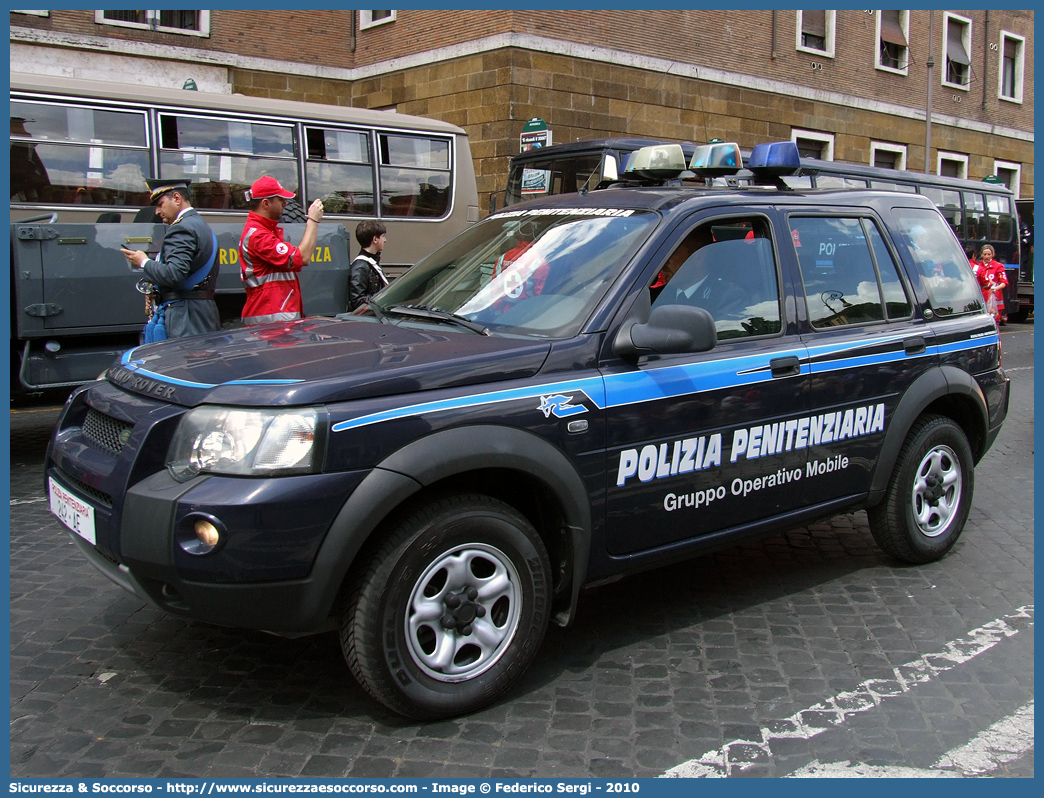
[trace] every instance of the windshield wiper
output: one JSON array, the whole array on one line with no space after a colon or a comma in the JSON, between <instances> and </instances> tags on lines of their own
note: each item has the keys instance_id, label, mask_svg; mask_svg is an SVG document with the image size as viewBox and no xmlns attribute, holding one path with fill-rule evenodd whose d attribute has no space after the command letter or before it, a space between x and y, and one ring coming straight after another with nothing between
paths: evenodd
<instances>
[{"instance_id":1,"label":"windshield wiper","mask_svg":"<svg viewBox=\"0 0 1044 798\"><path fill-rule=\"evenodd\" d=\"M366 307L372 311L380 323L385 323L386 317L381 307L371 299L364 299L363 301Z\"/></svg>"},{"instance_id":2,"label":"windshield wiper","mask_svg":"<svg viewBox=\"0 0 1044 798\"><path fill-rule=\"evenodd\" d=\"M463 327L479 334L487 336L490 334L488 328L483 325L473 322L465 317L435 308L425 306L403 305L395 305L384 309L387 314L450 323Z\"/></svg>"}]
</instances>

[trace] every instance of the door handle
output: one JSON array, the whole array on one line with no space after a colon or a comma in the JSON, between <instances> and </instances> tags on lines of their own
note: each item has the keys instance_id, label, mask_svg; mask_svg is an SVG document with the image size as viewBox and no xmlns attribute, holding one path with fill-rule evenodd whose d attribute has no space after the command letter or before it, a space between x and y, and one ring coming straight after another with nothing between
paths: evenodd
<instances>
[{"instance_id":1,"label":"door handle","mask_svg":"<svg viewBox=\"0 0 1044 798\"><path fill-rule=\"evenodd\" d=\"M904 350L907 355L912 355L923 354L926 350L926 343L923 337L918 336L910 338L904 340Z\"/></svg>"},{"instance_id":2,"label":"door handle","mask_svg":"<svg viewBox=\"0 0 1044 798\"><path fill-rule=\"evenodd\" d=\"M794 356L778 358L770 360L770 368L773 377L779 377L794 376L800 374L800 361L798 357Z\"/></svg>"}]
</instances>

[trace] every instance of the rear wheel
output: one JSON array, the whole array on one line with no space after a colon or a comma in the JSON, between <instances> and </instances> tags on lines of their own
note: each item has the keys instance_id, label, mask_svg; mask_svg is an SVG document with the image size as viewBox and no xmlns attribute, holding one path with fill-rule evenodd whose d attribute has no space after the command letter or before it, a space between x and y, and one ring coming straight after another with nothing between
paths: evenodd
<instances>
[{"instance_id":1,"label":"rear wheel","mask_svg":"<svg viewBox=\"0 0 1044 798\"><path fill-rule=\"evenodd\" d=\"M422 720L469 713L495 700L514 683L534 657L546 629L550 613L551 590L548 558L541 540L528 520L508 505L485 496L473 495L438 499L407 518L384 541L354 585L342 622L341 641L345 658L363 687L385 706L402 714Z\"/></svg>"},{"instance_id":2,"label":"rear wheel","mask_svg":"<svg viewBox=\"0 0 1044 798\"><path fill-rule=\"evenodd\" d=\"M1022 308L1009 316L1010 320L1015 323L1025 323L1027 320L1031 311L1029 308Z\"/></svg>"},{"instance_id":3,"label":"rear wheel","mask_svg":"<svg viewBox=\"0 0 1044 798\"><path fill-rule=\"evenodd\" d=\"M963 529L969 511L973 493L974 476L972 451L963 430L948 418L933 415L921 418L910 431L900 453L884 501L868 511L871 532L882 550L894 557L912 563L926 563L940 558L955 544Z\"/></svg>"}]
</instances>

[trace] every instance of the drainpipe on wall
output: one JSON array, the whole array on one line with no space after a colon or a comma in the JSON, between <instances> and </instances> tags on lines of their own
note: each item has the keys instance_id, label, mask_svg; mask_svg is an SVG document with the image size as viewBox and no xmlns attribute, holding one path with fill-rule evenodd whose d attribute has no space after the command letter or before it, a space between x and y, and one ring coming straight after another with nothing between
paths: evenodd
<instances>
[{"instance_id":1,"label":"drainpipe on wall","mask_svg":"<svg viewBox=\"0 0 1044 798\"><path fill-rule=\"evenodd\" d=\"M354 10L350 12L350 52L354 54L356 50L356 46L357 42L356 37L356 13Z\"/></svg>"},{"instance_id":2,"label":"drainpipe on wall","mask_svg":"<svg viewBox=\"0 0 1044 798\"><path fill-rule=\"evenodd\" d=\"M986 111L987 105L988 89L987 85L988 81L988 70L990 46L990 13L987 9L985 13L984 39L985 43L984 52L982 81L983 87L982 109Z\"/></svg>"},{"instance_id":3,"label":"drainpipe on wall","mask_svg":"<svg viewBox=\"0 0 1044 798\"><path fill-rule=\"evenodd\" d=\"M926 110L926 129L924 174L931 174L930 161L931 150L932 100L933 76L934 61L932 54L934 31L934 10L930 10L929 33L929 52L927 64L927 87Z\"/></svg>"},{"instance_id":4,"label":"drainpipe on wall","mask_svg":"<svg viewBox=\"0 0 1044 798\"><path fill-rule=\"evenodd\" d=\"M775 60L777 57L777 11L774 9L771 13L772 24L771 22L771 60Z\"/></svg>"}]
</instances>

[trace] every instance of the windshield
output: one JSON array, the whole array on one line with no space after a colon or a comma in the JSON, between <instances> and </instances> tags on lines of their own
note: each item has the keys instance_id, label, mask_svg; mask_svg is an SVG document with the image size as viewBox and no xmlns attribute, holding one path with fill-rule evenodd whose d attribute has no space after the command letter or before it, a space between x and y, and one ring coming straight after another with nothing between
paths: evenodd
<instances>
[{"instance_id":1,"label":"windshield","mask_svg":"<svg viewBox=\"0 0 1044 798\"><path fill-rule=\"evenodd\" d=\"M648 236L658 220L657 214L621 209L534 209L502 212L480 222L422 260L375 298L376 310L394 317L396 305L454 314L488 329L489 333L557 338L576 336L591 311Z\"/></svg>"}]
</instances>

